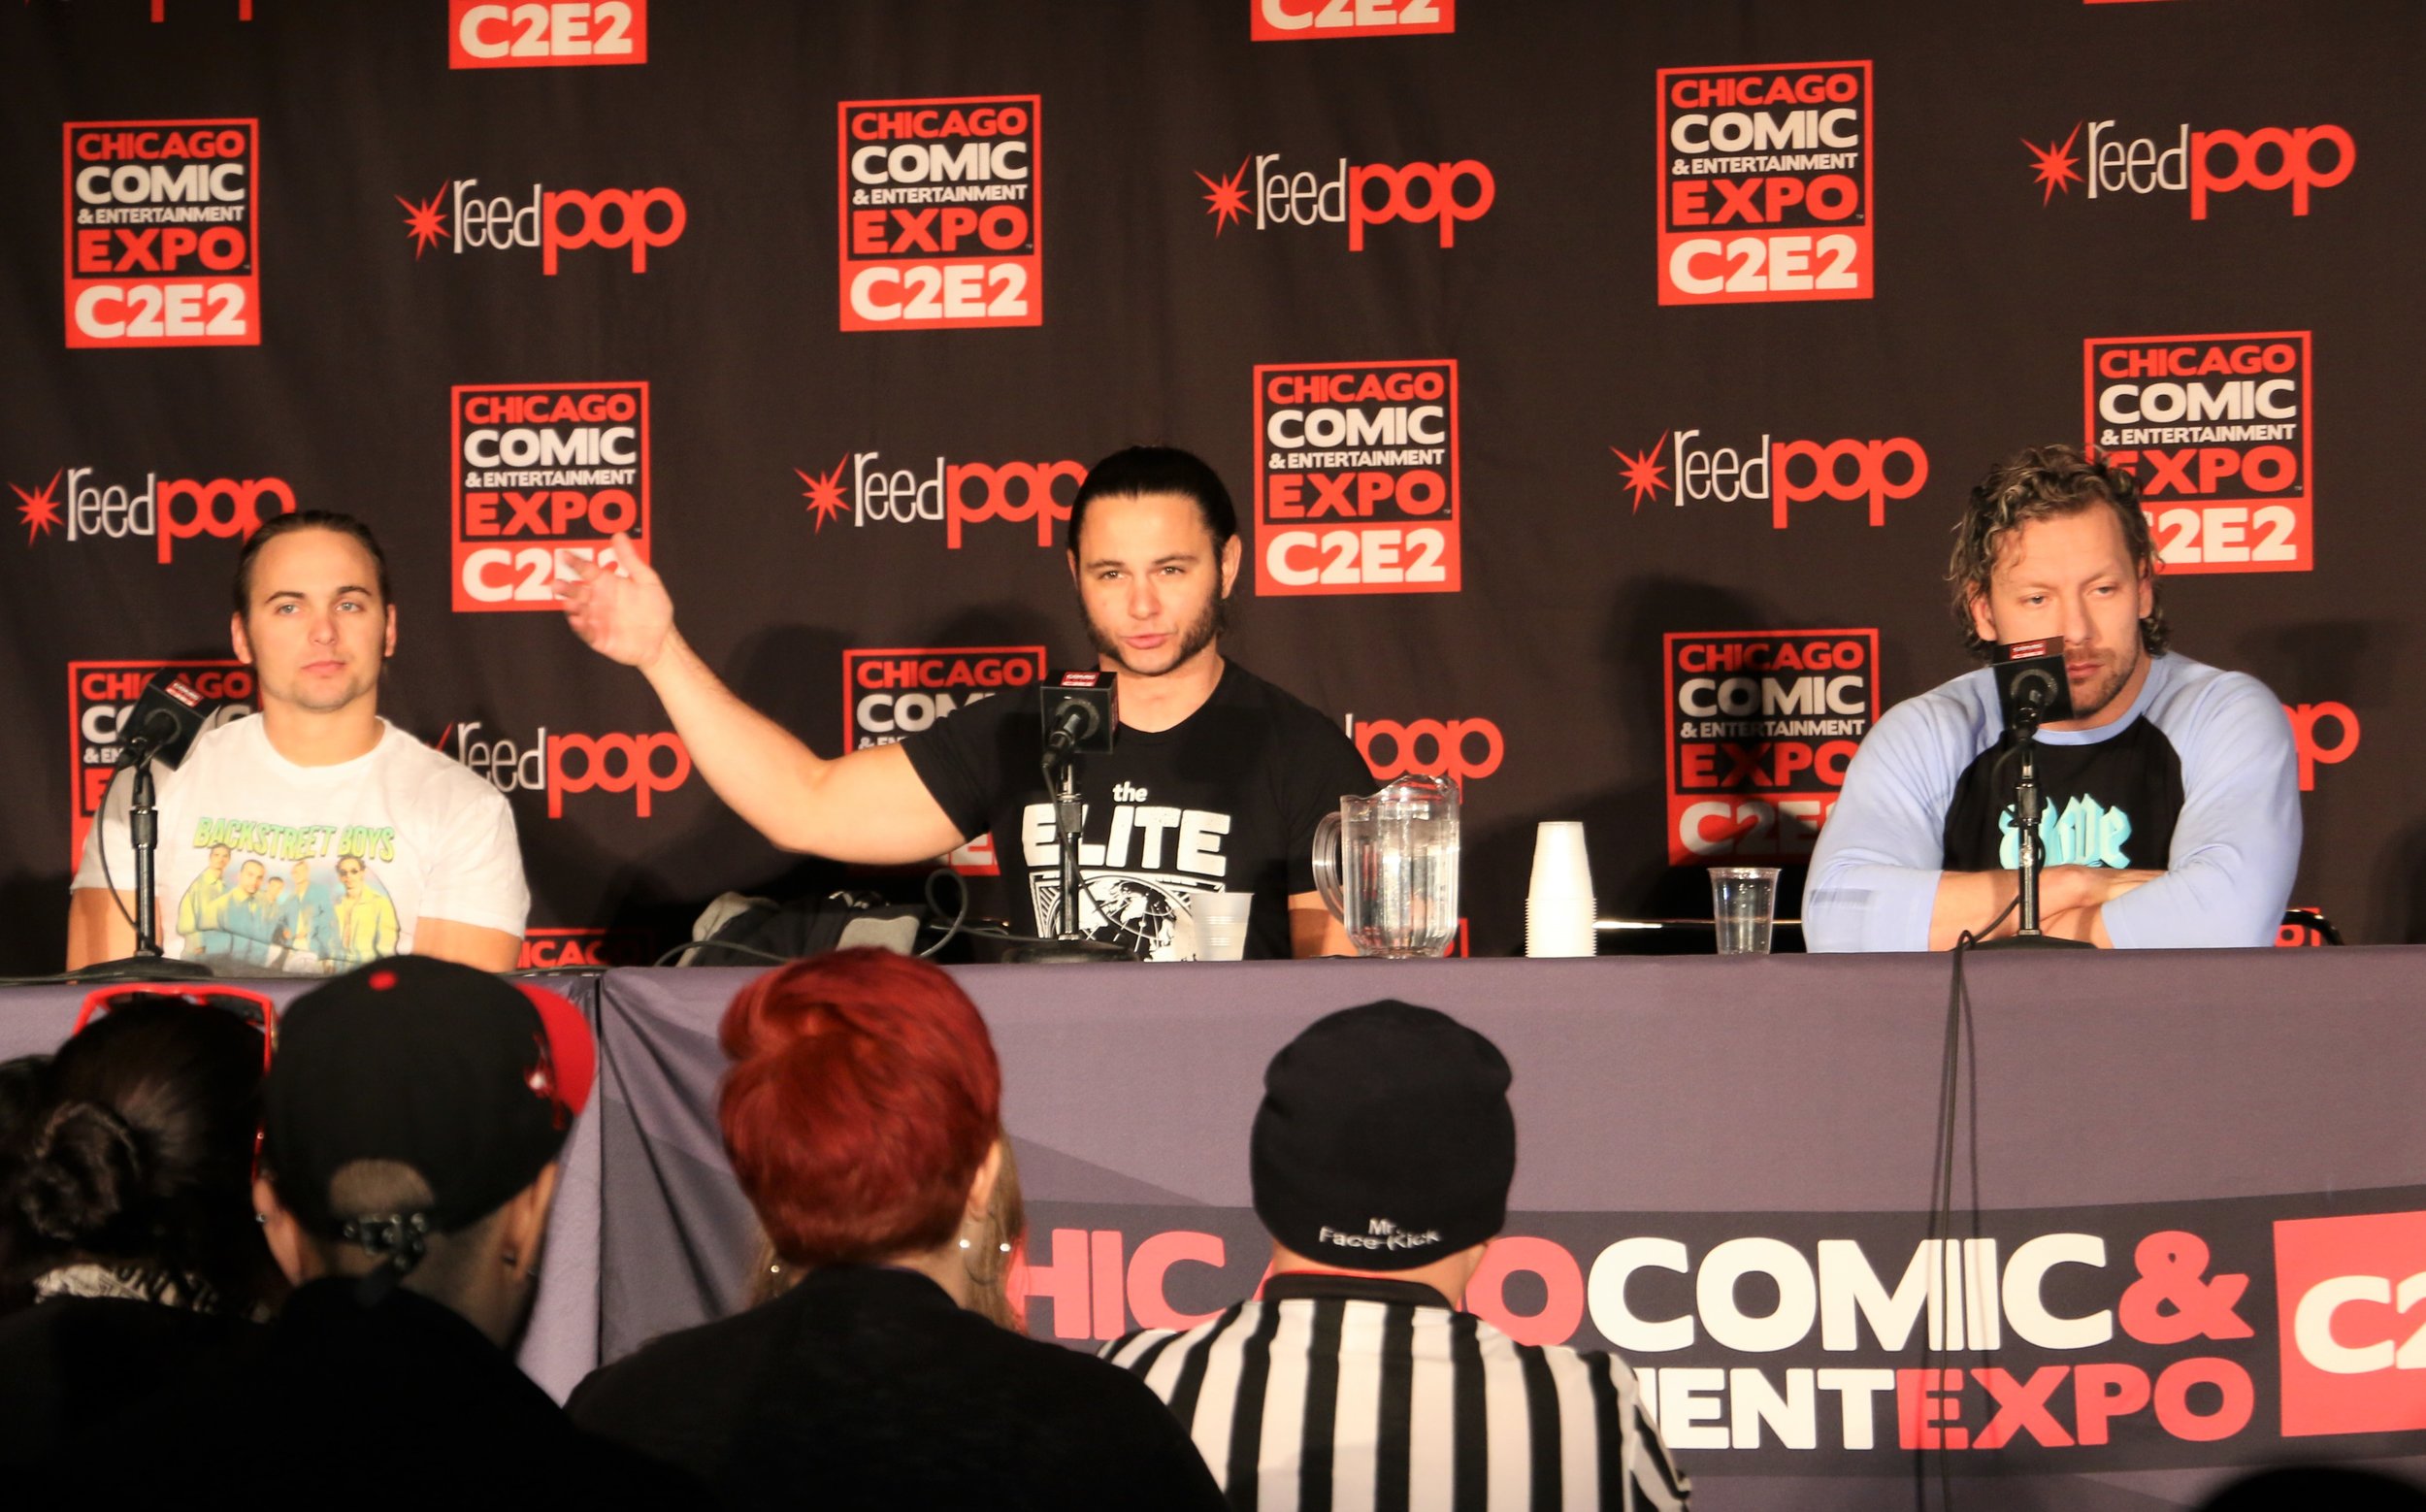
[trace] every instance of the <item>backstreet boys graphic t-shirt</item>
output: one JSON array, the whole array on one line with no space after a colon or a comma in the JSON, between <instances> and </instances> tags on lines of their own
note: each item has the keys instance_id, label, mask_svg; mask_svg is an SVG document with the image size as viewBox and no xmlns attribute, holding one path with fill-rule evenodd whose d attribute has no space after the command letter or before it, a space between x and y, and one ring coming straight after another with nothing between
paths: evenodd
<instances>
[{"instance_id":1,"label":"backstreet boys graphic t-shirt","mask_svg":"<svg viewBox=\"0 0 2426 1512\"><path fill-rule=\"evenodd\" d=\"M208 962L227 974L324 974L410 950L420 919L436 918L520 935L530 906L512 815L503 795L473 772L382 720L380 740L363 757L329 767L301 767L278 754L257 715L205 734L176 770L157 773L159 930L163 951L176 958ZM135 871L128 818L131 780L120 775L88 838L73 886L132 892Z\"/></svg>"}]
</instances>

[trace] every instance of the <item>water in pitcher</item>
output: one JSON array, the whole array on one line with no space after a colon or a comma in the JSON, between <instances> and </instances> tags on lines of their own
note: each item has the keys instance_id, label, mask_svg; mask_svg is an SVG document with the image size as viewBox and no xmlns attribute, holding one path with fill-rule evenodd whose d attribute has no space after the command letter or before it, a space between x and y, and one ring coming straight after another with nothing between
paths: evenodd
<instances>
[{"instance_id":1,"label":"water in pitcher","mask_svg":"<svg viewBox=\"0 0 2426 1512\"><path fill-rule=\"evenodd\" d=\"M1314 837L1312 861L1318 891L1361 956L1415 958L1442 955L1458 934L1459 794L1446 777L1410 774L1370 797L1343 796L1338 813L1325 815Z\"/></svg>"},{"instance_id":2,"label":"water in pitcher","mask_svg":"<svg viewBox=\"0 0 2426 1512\"><path fill-rule=\"evenodd\" d=\"M1342 825L1345 853L1351 869L1350 885L1344 890L1347 912L1344 927L1361 955L1385 957L1438 956L1455 937L1458 914L1458 841L1441 836L1429 815L1411 815L1403 810L1424 805L1392 805L1362 819L1351 819Z\"/></svg>"}]
</instances>

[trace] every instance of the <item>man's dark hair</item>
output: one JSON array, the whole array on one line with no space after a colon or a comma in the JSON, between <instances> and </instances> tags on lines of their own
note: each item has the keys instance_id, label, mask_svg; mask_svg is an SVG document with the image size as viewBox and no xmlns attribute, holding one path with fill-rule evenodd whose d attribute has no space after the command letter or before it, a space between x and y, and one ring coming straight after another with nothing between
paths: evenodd
<instances>
[{"instance_id":1,"label":"man's dark hair","mask_svg":"<svg viewBox=\"0 0 2426 1512\"><path fill-rule=\"evenodd\" d=\"M2151 583L2150 613L2140 622L2141 642L2147 655L2165 652L2171 633L2155 590L2159 564L2133 473L2068 445L2057 444L2019 450L1995 466L1972 491L1963 516L1954 529L1955 542L1948 570L1952 610L1968 651L1985 661L1991 649L1974 628L1971 605L1988 595L1995 564L2009 538L2023 525L2047 519L2070 517L2101 505L2114 510L2136 572Z\"/></svg>"},{"instance_id":2,"label":"man's dark hair","mask_svg":"<svg viewBox=\"0 0 2426 1512\"><path fill-rule=\"evenodd\" d=\"M248 614L252 574L256 557L271 541L302 530L320 529L347 536L361 545L375 563L377 591L382 606L392 603L387 563L383 550L366 524L348 514L333 510L306 509L276 515L265 522L246 540L237 561L232 587L233 607L240 619Z\"/></svg>"},{"instance_id":3,"label":"man's dark hair","mask_svg":"<svg viewBox=\"0 0 2426 1512\"><path fill-rule=\"evenodd\" d=\"M1166 446L1131 446L1102 459L1091 470L1071 503L1066 538L1067 549L1075 558L1086 511L1098 498L1169 494L1183 495L1194 503L1212 538L1215 561L1237 533L1236 513L1229 494L1213 468L1191 452Z\"/></svg>"}]
</instances>

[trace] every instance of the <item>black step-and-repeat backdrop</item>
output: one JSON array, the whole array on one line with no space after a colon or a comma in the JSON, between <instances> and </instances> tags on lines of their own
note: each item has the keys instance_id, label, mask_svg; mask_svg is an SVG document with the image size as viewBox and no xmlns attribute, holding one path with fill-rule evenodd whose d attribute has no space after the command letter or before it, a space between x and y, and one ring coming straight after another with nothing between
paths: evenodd
<instances>
[{"instance_id":1,"label":"black step-and-repeat backdrop","mask_svg":"<svg viewBox=\"0 0 2426 1512\"><path fill-rule=\"evenodd\" d=\"M2409 0L1752 4L1359 0L701 6L647 0L22 0L0 11L9 82L1 189L3 761L20 819L0 838L1 967L57 965L70 861L143 681L173 666L232 698L224 586L242 535L290 507L352 509L388 542L403 628L382 708L510 794L534 883L530 964L651 956L717 891L810 880L718 805L639 677L581 649L551 604L557 567L630 529L671 583L686 632L739 689L824 750L894 739L1084 653L1057 528L1088 461L1140 439L1197 448L1230 480L1248 542L1232 651L1350 726L1378 775L1446 770L1465 790L1472 951L1516 949L1535 821L1583 818L1603 907L1646 914L1706 910L1708 863L1806 857L1855 744L1882 709L1963 669L1940 576L1963 490L2017 444L2085 440L2141 471L2182 651L2266 679L2298 731L2310 839L2297 892L2359 941L2426 939L2426 808L2415 793L2421 517L2413 503L2425 12Z\"/></svg>"}]
</instances>

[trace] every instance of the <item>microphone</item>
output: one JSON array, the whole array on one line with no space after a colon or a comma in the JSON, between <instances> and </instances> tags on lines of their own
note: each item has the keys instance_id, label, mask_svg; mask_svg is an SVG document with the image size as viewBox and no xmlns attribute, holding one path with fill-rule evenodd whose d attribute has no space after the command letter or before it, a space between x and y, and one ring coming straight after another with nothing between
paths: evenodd
<instances>
[{"instance_id":1,"label":"microphone","mask_svg":"<svg viewBox=\"0 0 2426 1512\"><path fill-rule=\"evenodd\" d=\"M2008 643L1993 647L1991 666L2003 716L2008 729L2033 731L2043 724L2070 719L2075 714L2065 664L2065 642L2061 636Z\"/></svg>"},{"instance_id":2,"label":"microphone","mask_svg":"<svg viewBox=\"0 0 2426 1512\"><path fill-rule=\"evenodd\" d=\"M1058 757L1083 753L1107 753L1113 750L1117 715L1114 677L1100 671L1065 672L1046 678L1039 686L1047 753Z\"/></svg>"},{"instance_id":3,"label":"microphone","mask_svg":"<svg viewBox=\"0 0 2426 1512\"><path fill-rule=\"evenodd\" d=\"M122 752L117 765L128 765L147 756L159 763L174 768L205 729L228 722L226 705L206 713L204 697L183 674L165 679L156 677L146 686L121 728Z\"/></svg>"}]
</instances>

